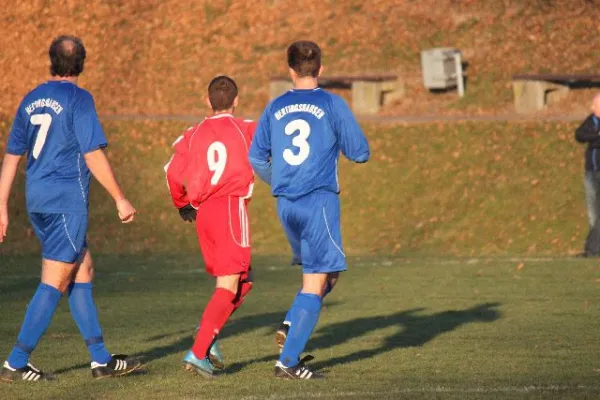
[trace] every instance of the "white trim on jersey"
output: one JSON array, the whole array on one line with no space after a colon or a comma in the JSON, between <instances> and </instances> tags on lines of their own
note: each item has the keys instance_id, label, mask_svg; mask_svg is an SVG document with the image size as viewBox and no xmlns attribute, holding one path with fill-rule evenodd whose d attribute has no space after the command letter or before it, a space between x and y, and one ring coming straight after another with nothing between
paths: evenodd
<instances>
[{"instance_id":1,"label":"white trim on jersey","mask_svg":"<svg viewBox=\"0 0 600 400\"><path fill-rule=\"evenodd\" d=\"M252 196L254 188L254 183L251 183L248 188L248 192L244 197L243 195L242 199L250 199Z\"/></svg>"},{"instance_id":2,"label":"white trim on jersey","mask_svg":"<svg viewBox=\"0 0 600 400\"><path fill-rule=\"evenodd\" d=\"M237 124L233 121L230 119L229 121L234 125L236 129L242 138L242 141L243 139L245 145L246 151L247 152L249 151L249 147L246 139L244 135Z\"/></svg>"},{"instance_id":3,"label":"white trim on jersey","mask_svg":"<svg viewBox=\"0 0 600 400\"><path fill-rule=\"evenodd\" d=\"M208 117L205 118L207 119L217 119L227 117L233 118L233 115L230 113L221 113L223 114L219 114Z\"/></svg>"},{"instance_id":4,"label":"white trim on jersey","mask_svg":"<svg viewBox=\"0 0 600 400\"><path fill-rule=\"evenodd\" d=\"M188 146L188 150L191 150L192 142L195 135L198 131L204 122L205 121L202 121L196 126L193 132L190 137Z\"/></svg>"},{"instance_id":5,"label":"white trim on jersey","mask_svg":"<svg viewBox=\"0 0 600 400\"><path fill-rule=\"evenodd\" d=\"M338 158L336 158L335 161L335 174L337 190L339 193L340 189L339 181L338 170Z\"/></svg>"},{"instance_id":6,"label":"white trim on jersey","mask_svg":"<svg viewBox=\"0 0 600 400\"><path fill-rule=\"evenodd\" d=\"M170 194L172 193L171 188L169 184L169 181L167 176L168 172L168 168L169 168L173 160L175 155L172 155L167 164L164 166L165 176L166 183Z\"/></svg>"},{"instance_id":7,"label":"white trim on jersey","mask_svg":"<svg viewBox=\"0 0 600 400\"><path fill-rule=\"evenodd\" d=\"M342 255L344 258L346 257L344 253L341 249L335 242L331 234L330 230L326 216L325 207L322 208L323 213L323 217L325 222L327 231L331 241L336 248Z\"/></svg>"},{"instance_id":8,"label":"white trim on jersey","mask_svg":"<svg viewBox=\"0 0 600 400\"><path fill-rule=\"evenodd\" d=\"M84 202L86 201L85 191L84 190L82 182L81 167L80 163L81 153L79 153L78 156L77 160L78 172L78 179L81 192Z\"/></svg>"},{"instance_id":9,"label":"white trim on jersey","mask_svg":"<svg viewBox=\"0 0 600 400\"><path fill-rule=\"evenodd\" d=\"M172 147L176 146L176 144L180 142L180 141L184 139L184 137L185 136L181 135L172 143ZM191 129L193 128L188 128Z\"/></svg>"}]
</instances>

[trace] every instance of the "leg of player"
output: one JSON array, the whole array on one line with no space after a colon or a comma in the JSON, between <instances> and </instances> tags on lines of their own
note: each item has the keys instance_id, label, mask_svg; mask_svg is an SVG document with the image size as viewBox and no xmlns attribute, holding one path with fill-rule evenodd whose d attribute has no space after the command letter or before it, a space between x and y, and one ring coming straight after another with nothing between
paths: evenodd
<instances>
[{"instance_id":1,"label":"leg of player","mask_svg":"<svg viewBox=\"0 0 600 400\"><path fill-rule=\"evenodd\" d=\"M235 309L234 303L237 297L240 280L240 274L233 275L218 276L214 293L206 307L201 320L198 332L191 350L184 358L184 366L186 370L192 371L208 378L212 378L214 373L214 365L210 362L209 355L209 350L214 342L220 331L229 317Z\"/></svg>"},{"instance_id":2,"label":"leg of player","mask_svg":"<svg viewBox=\"0 0 600 400\"><path fill-rule=\"evenodd\" d=\"M84 249L83 253L78 262L73 282L69 287L68 296L71 313L88 348L91 358L91 369L92 375L95 379L126 375L140 368L142 364L138 359L121 354L111 355L105 347L97 310L92 294L94 270L91 254L88 249Z\"/></svg>"},{"instance_id":3,"label":"leg of player","mask_svg":"<svg viewBox=\"0 0 600 400\"><path fill-rule=\"evenodd\" d=\"M297 295L289 312L291 325L282 351L279 360L276 365L275 374L278 377L285 378L292 377L302 379L311 379L322 378L322 375L309 370L304 365L304 361L312 359L311 355L300 361L300 355L304 350L309 338L317 324L321 308L323 291L326 286L328 278L328 274L324 273L317 273L309 274L305 273L303 276L303 284L302 289Z\"/></svg>"},{"instance_id":4,"label":"leg of player","mask_svg":"<svg viewBox=\"0 0 600 400\"><path fill-rule=\"evenodd\" d=\"M236 296L234 300L234 309L232 313L236 311L243 303L248 293L252 290L253 284L253 272L250 270L246 277L241 277L239 281Z\"/></svg>"},{"instance_id":5,"label":"leg of player","mask_svg":"<svg viewBox=\"0 0 600 400\"><path fill-rule=\"evenodd\" d=\"M237 309L242 305L247 295L251 290L253 286L253 274L251 270L246 276L242 275L239 281L236 296L233 302L234 309L229 317L230 319ZM224 359L220 349L219 342L216 337L209 350L209 359L215 368L221 369L225 368Z\"/></svg>"},{"instance_id":6,"label":"leg of player","mask_svg":"<svg viewBox=\"0 0 600 400\"><path fill-rule=\"evenodd\" d=\"M62 294L67 288L76 265L57 261L42 259L42 273L41 282L27 309L23 323L16 343L0 373L0 379L6 381L25 380L29 381L54 380L55 376L49 373L45 373L29 364L30 355L36 347L40 339L49 326Z\"/></svg>"},{"instance_id":7,"label":"leg of player","mask_svg":"<svg viewBox=\"0 0 600 400\"><path fill-rule=\"evenodd\" d=\"M276 342L278 346L281 354L282 350L288 335L291 324L291 308L287 313L285 317L284 321L279 327L276 332ZM321 296L322 300L332 291L336 284L339 277L339 272L328 273L327 279L323 288Z\"/></svg>"},{"instance_id":8,"label":"leg of player","mask_svg":"<svg viewBox=\"0 0 600 400\"><path fill-rule=\"evenodd\" d=\"M251 290L253 286L253 274L250 270L248 274L245 278L242 276L239 281L237 293L233 302L234 308L230 317L234 314L237 309L242 305L247 295ZM224 362L224 358L220 350L219 341L215 338L209 350L209 359L215 368L219 369L223 369L225 365ZM195 338L199 329L199 325L193 337Z\"/></svg>"}]
</instances>

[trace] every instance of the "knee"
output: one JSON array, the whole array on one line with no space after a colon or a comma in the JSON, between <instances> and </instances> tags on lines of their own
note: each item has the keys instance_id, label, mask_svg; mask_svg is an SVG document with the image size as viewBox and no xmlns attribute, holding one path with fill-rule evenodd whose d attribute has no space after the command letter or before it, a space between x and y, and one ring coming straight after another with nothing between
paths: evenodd
<instances>
[{"instance_id":1,"label":"knee","mask_svg":"<svg viewBox=\"0 0 600 400\"><path fill-rule=\"evenodd\" d=\"M230 275L228 276L221 276L217 277L216 287L218 288L225 289L235 294L237 293L239 288L240 282L240 275Z\"/></svg>"}]
</instances>

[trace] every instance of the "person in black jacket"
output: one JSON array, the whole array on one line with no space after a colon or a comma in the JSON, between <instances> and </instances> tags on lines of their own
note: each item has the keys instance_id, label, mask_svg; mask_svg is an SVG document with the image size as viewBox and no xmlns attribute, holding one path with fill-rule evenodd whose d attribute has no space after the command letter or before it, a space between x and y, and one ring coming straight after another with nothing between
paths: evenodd
<instances>
[{"instance_id":1,"label":"person in black jacket","mask_svg":"<svg viewBox=\"0 0 600 400\"><path fill-rule=\"evenodd\" d=\"M590 229L585 244L584 251L578 255L581 257L600 257L600 93L594 97L592 105L592 112L575 131L575 139L581 143L587 143L587 148L585 154L585 180L584 180L588 219Z\"/></svg>"}]
</instances>

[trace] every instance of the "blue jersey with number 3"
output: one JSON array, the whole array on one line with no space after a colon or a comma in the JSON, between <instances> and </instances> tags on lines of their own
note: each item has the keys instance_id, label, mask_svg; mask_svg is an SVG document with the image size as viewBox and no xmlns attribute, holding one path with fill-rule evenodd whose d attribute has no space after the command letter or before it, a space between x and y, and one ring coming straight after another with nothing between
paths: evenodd
<instances>
[{"instance_id":1,"label":"blue jersey with number 3","mask_svg":"<svg viewBox=\"0 0 600 400\"><path fill-rule=\"evenodd\" d=\"M84 154L106 146L107 142L96 112L93 98L90 93L67 81L50 81L38 86L25 97L18 109L8 141L6 153L17 155L27 154L26 181L27 208L30 213L58 213L87 214L90 173L83 157Z\"/></svg>"},{"instance_id":2,"label":"blue jersey with number 3","mask_svg":"<svg viewBox=\"0 0 600 400\"><path fill-rule=\"evenodd\" d=\"M317 190L325 190L338 193L337 163L340 151L349 159L356 162L366 162L370 155L368 143L356 120L345 101L338 96L318 88L307 90L293 89L271 102L265 110L258 124L249 154L250 160L258 174L272 186L272 195L295 199ZM266 172L264 167L269 164L269 159L273 170Z\"/></svg>"}]
</instances>

